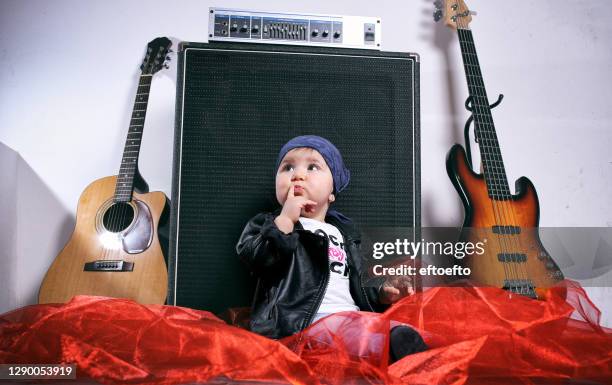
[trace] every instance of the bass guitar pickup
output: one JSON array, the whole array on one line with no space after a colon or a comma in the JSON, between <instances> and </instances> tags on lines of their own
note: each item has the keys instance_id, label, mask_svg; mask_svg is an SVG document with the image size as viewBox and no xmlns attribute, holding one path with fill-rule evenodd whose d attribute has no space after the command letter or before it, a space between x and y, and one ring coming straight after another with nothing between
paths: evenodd
<instances>
[{"instance_id":1,"label":"bass guitar pickup","mask_svg":"<svg viewBox=\"0 0 612 385\"><path fill-rule=\"evenodd\" d=\"M527 261L527 255L522 253L500 253L499 252L498 257L499 262L506 262L523 263Z\"/></svg>"},{"instance_id":2,"label":"bass guitar pickup","mask_svg":"<svg viewBox=\"0 0 612 385\"><path fill-rule=\"evenodd\" d=\"M99 260L97 261L89 262L84 264L84 271L101 272L128 272L133 271L134 266L134 262L128 262L121 260Z\"/></svg>"},{"instance_id":3,"label":"bass guitar pickup","mask_svg":"<svg viewBox=\"0 0 612 385\"><path fill-rule=\"evenodd\" d=\"M509 235L520 234L522 229L518 226L504 225L506 226L496 225L491 227L494 234L500 234Z\"/></svg>"}]
</instances>

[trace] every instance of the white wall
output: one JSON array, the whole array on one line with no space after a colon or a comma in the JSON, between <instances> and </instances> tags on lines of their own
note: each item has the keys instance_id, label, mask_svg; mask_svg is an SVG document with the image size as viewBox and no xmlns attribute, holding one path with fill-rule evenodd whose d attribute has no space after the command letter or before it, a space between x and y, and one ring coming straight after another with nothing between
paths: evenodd
<instances>
[{"instance_id":1,"label":"white wall","mask_svg":"<svg viewBox=\"0 0 612 385\"><path fill-rule=\"evenodd\" d=\"M15 258L16 254L17 236L15 226L17 219L17 211L15 205L1 203L0 208L0 281L2 283L2 290L0 290L0 312L19 306L16 290L16 284L15 280L17 259ZM0 180L7 182L17 180L17 164L18 154L8 148L0 143ZM17 194L15 183L2 183L0 186L0 195L2 202L15 202Z\"/></svg>"},{"instance_id":2,"label":"white wall","mask_svg":"<svg viewBox=\"0 0 612 385\"><path fill-rule=\"evenodd\" d=\"M430 1L316 1L297 3L282 1L228 1L213 3L204 1L32 0L0 0L0 142L19 154L32 184L25 184L23 205L17 206L18 236L6 221L1 221L1 268L27 263L27 268L17 268L14 279L0 284L21 282L12 301L1 297L0 312L33 301L40 279L70 233L77 200L84 187L96 178L117 173L145 44L154 37L163 35L186 41L206 41L209 5L248 9L379 16L383 22L383 50L410 51L421 54L422 169L423 225L459 226L464 218L460 202L447 176L444 164L445 154L453 143L462 140L463 124L468 115L462 106L467 93L456 35L443 26L432 22L433 7ZM612 193L612 92L609 78L612 67L612 8L607 0L575 1L541 0L471 0L467 5L478 12L471 24L490 100L504 92L505 100L493 113L510 181L527 174L534 183L541 198L541 226L612 226L612 208L608 200ZM140 160L141 169L151 188L170 195L175 86L175 66L154 78ZM612 290L591 291L596 302L605 312L606 323L612 326ZM11 188L1 187L1 212L11 212ZM2 175L10 175L15 165L2 159ZM38 202L36 217L29 213L29 200ZM47 191L48 197L42 200L29 189L34 185L34 191ZM12 255L3 251L11 249L10 240L18 239Z\"/></svg>"}]
</instances>

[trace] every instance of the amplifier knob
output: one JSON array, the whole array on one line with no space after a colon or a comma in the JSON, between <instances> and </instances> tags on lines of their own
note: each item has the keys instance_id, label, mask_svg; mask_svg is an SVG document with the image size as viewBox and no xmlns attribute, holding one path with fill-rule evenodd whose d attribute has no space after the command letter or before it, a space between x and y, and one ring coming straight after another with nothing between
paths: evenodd
<instances>
[{"instance_id":1,"label":"amplifier knob","mask_svg":"<svg viewBox=\"0 0 612 385\"><path fill-rule=\"evenodd\" d=\"M252 33L258 33L259 31L259 27L258 25L254 25L252 28Z\"/></svg>"},{"instance_id":2,"label":"amplifier knob","mask_svg":"<svg viewBox=\"0 0 612 385\"><path fill-rule=\"evenodd\" d=\"M243 33L248 31L248 26L249 25L245 24L241 27L240 32L244 32Z\"/></svg>"},{"instance_id":3,"label":"amplifier knob","mask_svg":"<svg viewBox=\"0 0 612 385\"><path fill-rule=\"evenodd\" d=\"M318 29L314 29L312 32L312 36L315 37L319 35L319 31Z\"/></svg>"},{"instance_id":4,"label":"amplifier knob","mask_svg":"<svg viewBox=\"0 0 612 385\"><path fill-rule=\"evenodd\" d=\"M335 31L333 36L336 40L337 39L341 36L341 33L338 31Z\"/></svg>"},{"instance_id":5,"label":"amplifier knob","mask_svg":"<svg viewBox=\"0 0 612 385\"><path fill-rule=\"evenodd\" d=\"M233 32L237 31L238 25L235 23L231 25L230 30L231 31Z\"/></svg>"},{"instance_id":6,"label":"amplifier knob","mask_svg":"<svg viewBox=\"0 0 612 385\"><path fill-rule=\"evenodd\" d=\"M327 37L329 35L329 31L328 30L324 30L322 33L322 37Z\"/></svg>"}]
</instances>

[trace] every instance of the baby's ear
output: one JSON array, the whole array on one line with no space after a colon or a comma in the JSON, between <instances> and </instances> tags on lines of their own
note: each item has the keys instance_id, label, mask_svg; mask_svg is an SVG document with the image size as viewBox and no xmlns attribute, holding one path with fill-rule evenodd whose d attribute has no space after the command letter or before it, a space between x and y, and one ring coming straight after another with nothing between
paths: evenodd
<instances>
[{"instance_id":1,"label":"baby's ear","mask_svg":"<svg viewBox=\"0 0 612 385\"><path fill-rule=\"evenodd\" d=\"M335 201L335 196L334 194L330 194L329 198L329 202L331 203Z\"/></svg>"}]
</instances>

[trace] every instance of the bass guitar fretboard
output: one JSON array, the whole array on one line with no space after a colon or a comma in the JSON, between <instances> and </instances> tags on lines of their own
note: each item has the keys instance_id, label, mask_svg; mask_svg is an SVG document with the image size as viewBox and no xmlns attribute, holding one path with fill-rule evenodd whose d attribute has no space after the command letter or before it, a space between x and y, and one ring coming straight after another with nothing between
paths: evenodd
<instances>
[{"instance_id":1,"label":"bass guitar fretboard","mask_svg":"<svg viewBox=\"0 0 612 385\"><path fill-rule=\"evenodd\" d=\"M472 109L475 125L475 135L479 146L489 198L496 200L506 200L511 199L511 195L499 144L492 117L489 103L471 31L463 28L457 28L469 92L472 103Z\"/></svg>"}]
</instances>

